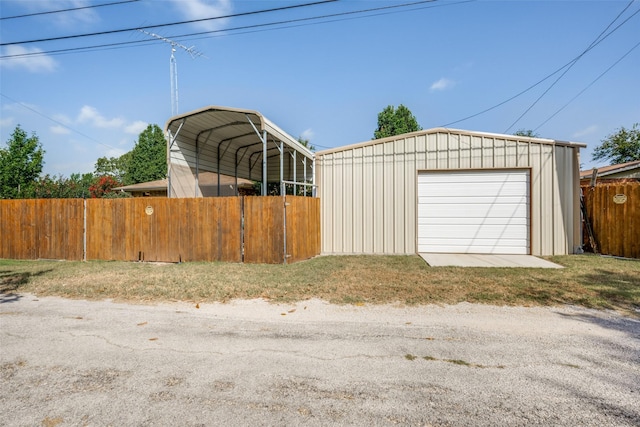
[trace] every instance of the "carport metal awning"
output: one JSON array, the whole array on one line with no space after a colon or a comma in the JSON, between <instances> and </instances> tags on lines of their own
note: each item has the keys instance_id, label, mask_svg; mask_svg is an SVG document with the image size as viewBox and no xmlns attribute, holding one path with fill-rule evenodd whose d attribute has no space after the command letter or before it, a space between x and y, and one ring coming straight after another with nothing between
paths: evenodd
<instances>
[{"instance_id":1,"label":"carport metal awning","mask_svg":"<svg viewBox=\"0 0 640 427\"><path fill-rule=\"evenodd\" d=\"M203 197L199 185L199 174L205 171L228 175L239 178L262 182L262 195L267 195L267 183L279 182L281 191L285 182L294 185L294 193L297 186L311 186L314 182L314 154L308 149L257 111L215 106L210 106L198 110L175 116L168 120L165 130L168 140L169 197Z\"/></svg>"}]
</instances>

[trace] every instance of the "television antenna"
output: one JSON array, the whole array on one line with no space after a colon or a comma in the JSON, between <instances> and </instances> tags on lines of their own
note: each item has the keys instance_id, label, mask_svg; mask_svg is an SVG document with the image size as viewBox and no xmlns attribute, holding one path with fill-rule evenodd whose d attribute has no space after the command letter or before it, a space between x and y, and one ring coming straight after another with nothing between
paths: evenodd
<instances>
[{"instance_id":1,"label":"television antenna","mask_svg":"<svg viewBox=\"0 0 640 427\"><path fill-rule=\"evenodd\" d=\"M177 42L154 33L148 32L141 29L137 30L149 36L165 42L171 45L170 68L171 94L171 108L172 116L178 115L178 85L177 62L174 54L178 48L180 48L187 52L194 59L204 55L200 52L196 50L194 46L188 47Z\"/></svg>"}]
</instances>

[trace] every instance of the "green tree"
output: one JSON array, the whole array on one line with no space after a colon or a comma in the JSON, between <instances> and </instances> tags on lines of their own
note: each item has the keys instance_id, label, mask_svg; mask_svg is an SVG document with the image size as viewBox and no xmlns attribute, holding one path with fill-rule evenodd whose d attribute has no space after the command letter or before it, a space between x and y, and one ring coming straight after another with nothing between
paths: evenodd
<instances>
[{"instance_id":1,"label":"green tree","mask_svg":"<svg viewBox=\"0 0 640 427\"><path fill-rule=\"evenodd\" d=\"M34 197L39 198L85 198L90 196L89 188L95 183L96 179L92 173L85 174L73 174L68 178L62 175L56 176L44 175L39 178L34 187Z\"/></svg>"},{"instance_id":2,"label":"green tree","mask_svg":"<svg viewBox=\"0 0 640 427\"><path fill-rule=\"evenodd\" d=\"M396 108L391 105L387 106L383 111L378 114L378 121L377 128L374 132L374 139L378 139L397 135L417 131L422 129L418 123L415 117L408 108L401 104Z\"/></svg>"},{"instance_id":3,"label":"green tree","mask_svg":"<svg viewBox=\"0 0 640 427\"><path fill-rule=\"evenodd\" d=\"M617 164L640 160L640 123L635 123L630 131L622 127L616 132L607 136L606 138L602 140L600 145L595 148L592 154L593 161L600 160L608 160L613 164Z\"/></svg>"},{"instance_id":4,"label":"green tree","mask_svg":"<svg viewBox=\"0 0 640 427\"><path fill-rule=\"evenodd\" d=\"M529 129L520 129L514 133L514 135L519 136L535 138L539 137L539 134L535 133L533 130Z\"/></svg>"},{"instance_id":5,"label":"green tree","mask_svg":"<svg viewBox=\"0 0 640 427\"><path fill-rule=\"evenodd\" d=\"M94 174L97 176L110 176L121 182L125 181L125 176L128 170L129 162L131 155L131 151L119 157L101 157L97 159L94 168Z\"/></svg>"},{"instance_id":6,"label":"green tree","mask_svg":"<svg viewBox=\"0 0 640 427\"><path fill-rule=\"evenodd\" d=\"M315 151L316 147L311 144L309 139L306 139L301 136L300 135L297 139L297 143L298 142L305 147L311 151Z\"/></svg>"},{"instance_id":7,"label":"green tree","mask_svg":"<svg viewBox=\"0 0 640 427\"><path fill-rule=\"evenodd\" d=\"M28 198L34 196L34 188L43 167L44 152L37 136L33 134L29 137L25 131L18 125L7 142L7 148L0 148L0 198L10 199L19 198Z\"/></svg>"},{"instance_id":8,"label":"green tree","mask_svg":"<svg viewBox=\"0 0 640 427\"><path fill-rule=\"evenodd\" d=\"M129 155L130 156L127 162L126 172L124 175L124 183L127 185L161 179L165 178L167 174L166 139L160 127L154 124L147 127L139 136L138 140Z\"/></svg>"},{"instance_id":9,"label":"green tree","mask_svg":"<svg viewBox=\"0 0 640 427\"><path fill-rule=\"evenodd\" d=\"M94 184L97 178L94 174L90 173L78 174L80 173L75 173L70 175L69 180L71 186L72 186L74 195L71 197L82 198L86 198L90 196L89 188Z\"/></svg>"}]
</instances>

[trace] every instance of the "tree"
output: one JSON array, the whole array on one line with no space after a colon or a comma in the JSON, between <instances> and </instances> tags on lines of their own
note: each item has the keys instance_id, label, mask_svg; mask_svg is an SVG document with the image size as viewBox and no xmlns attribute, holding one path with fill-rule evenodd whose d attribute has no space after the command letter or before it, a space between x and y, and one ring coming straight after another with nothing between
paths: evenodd
<instances>
[{"instance_id":1,"label":"tree","mask_svg":"<svg viewBox=\"0 0 640 427\"><path fill-rule=\"evenodd\" d=\"M539 134L535 133L533 130L529 129L520 129L514 133L514 135L519 136L535 138L539 137Z\"/></svg>"},{"instance_id":2,"label":"tree","mask_svg":"<svg viewBox=\"0 0 640 427\"><path fill-rule=\"evenodd\" d=\"M97 180L92 173L80 174L76 173L67 178L62 175L56 176L45 175L39 178L34 187L34 192L33 196L36 198L85 198L90 196L89 188Z\"/></svg>"},{"instance_id":3,"label":"tree","mask_svg":"<svg viewBox=\"0 0 640 427\"><path fill-rule=\"evenodd\" d=\"M154 124L147 127L139 136L138 140L129 155L123 181L127 185L166 178L167 174L166 141L163 133L159 126Z\"/></svg>"},{"instance_id":4,"label":"tree","mask_svg":"<svg viewBox=\"0 0 640 427\"><path fill-rule=\"evenodd\" d=\"M300 135L297 139L297 143L298 142L305 147L311 151L315 151L316 147L311 144L309 139L306 139L301 136Z\"/></svg>"},{"instance_id":5,"label":"tree","mask_svg":"<svg viewBox=\"0 0 640 427\"><path fill-rule=\"evenodd\" d=\"M417 131L422 129L418 123L415 117L408 108L401 104L400 104L397 109L390 105L386 107L383 111L378 114L378 121L377 128L374 132L374 139L378 139L401 134Z\"/></svg>"},{"instance_id":6,"label":"tree","mask_svg":"<svg viewBox=\"0 0 640 427\"><path fill-rule=\"evenodd\" d=\"M640 123L634 123L632 129L628 130L622 127L616 132L607 136L606 138L602 140L600 145L595 148L592 155L592 160L608 160L613 164L617 164L640 160Z\"/></svg>"},{"instance_id":7,"label":"tree","mask_svg":"<svg viewBox=\"0 0 640 427\"><path fill-rule=\"evenodd\" d=\"M0 198L12 199L17 198L26 198L33 197L35 184L41 172L42 172L44 152L38 138L34 132L29 138L25 131L18 124L7 143L7 148L0 148Z\"/></svg>"},{"instance_id":8,"label":"tree","mask_svg":"<svg viewBox=\"0 0 640 427\"><path fill-rule=\"evenodd\" d=\"M127 172L131 155L131 151L119 157L101 157L97 159L94 168L94 174L97 176L111 176L117 180L117 181L124 182L125 176Z\"/></svg>"},{"instance_id":9,"label":"tree","mask_svg":"<svg viewBox=\"0 0 640 427\"><path fill-rule=\"evenodd\" d=\"M121 186L121 184L112 177L107 175L99 177L93 185L89 189L90 194L92 198L97 198L110 197L110 193L114 193L113 188Z\"/></svg>"}]
</instances>

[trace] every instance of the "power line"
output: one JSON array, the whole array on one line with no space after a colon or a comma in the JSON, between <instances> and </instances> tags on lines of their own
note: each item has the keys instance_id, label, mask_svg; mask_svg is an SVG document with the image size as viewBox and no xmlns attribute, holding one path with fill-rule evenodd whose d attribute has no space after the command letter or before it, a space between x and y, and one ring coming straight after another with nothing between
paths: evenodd
<instances>
[{"instance_id":1,"label":"power line","mask_svg":"<svg viewBox=\"0 0 640 427\"><path fill-rule=\"evenodd\" d=\"M109 145L101 142L92 137L85 134L71 127L38 111L37 110L2 93L0 93L0 97L1 96L21 106L26 109L31 111L53 122L94 142L105 147L115 150L117 150L116 148Z\"/></svg>"},{"instance_id":2,"label":"power line","mask_svg":"<svg viewBox=\"0 0 640 427\"><path fill-rule=\"evenodd\" d=\"M519 97L525 93L536 87L573 64L583 53L582 54L563 65L542 79L523 90L501 102L479 112L454 121L439 126L444 127L448 127L454 124L462 122L481 115L497 108ZM616 31L634 16L640 12L640 9L633 14L604 36L595 42L588 50L592 50L594 48Z\"/></svg>"},{"instance_id":3,"label":"power line","mask_svg":"<svg viewBox=\"0 0 640 427\"><path fill-rule=\"evenodd\" d=\"M635 15L640 12L640 9L630 16L607 35L603 37L605 33L636 0L631 0L627 5L591 43L585 50L577 56L557 79L526 109L503 133L508 133L518 121L519 121L550 91L571 69L580 59L601 41L620 27Z\"/></svg>"},{"instance_id":4,"label":"power line","mask_svg":"<svg viewBox=\"0 0 640 427\"><path fill-rule=\"evenodd\" d=\"M256 24L224 29L168 36L174 39L183 39L212 34L261 28L263 30L249 31L227 35L243 34L260 31L267 31L266 27L280 25L292 24L298 22L306 22L314 20L333 18L338 18L342 16L360 14L372 12L380 12L365 17L377 16L394 13L404 12L406 11L389 11L386 9L418 6L427 3L433 3L438 0L425 0L421 1L389 6L323 15L312 17L300 18L261 24ZM120 46L148 43L151 41L129 41L73 48L68 48L55 50L31 52L0 56L0 59L5 59L45 55L45 54L56 55L81 51L115 48ZM464 0L453 3L417 7L409 10L414 10L428 8L449 6L477 1L478 0ZM329 20L319 23L311 23L307 25L319 24L338 21L346 19L355 19L364 17L353 17L349 18ZM290 28L294 25L282 28ZM206 38L204 37L198 37L197 39ZM301 24L297 26L305 25Z\"/></svg>"},{"instance_id":5,"label":"power line","mask_svg":"<svg viewBox=\"0 0 640 427\"><path fill-rule=\"evenodd\" d=\"M429 3L434 3L439 0L423 0L409 3L398 4L367 9L329 14L311 17L293 19L269 23L260 24L256 24L228 29L213 30L174 36L171 36L175 38L192 37L210 34L221 33L231 31L244 30L279 25L284 25L299 22L332 18L374 12L381 12L369 15L367 17L384 15L393 13L406 12L404 11L389 11L389 9L394 9L422 5ZM410 10L447 6L478 1L476 0L463 0L455 3L449 3L445 5L434 5L419 7ZM361 18L363 17L357 17L355 18L349 18L329 20L321 23L335 22L341 20ZM312 23L311 25L318 23ZM289 28L294 26L289 26Z\"/></svg>"},{"instance_id":6,"label":"power line","mask_svg":"<svg viewBox=\"0 0 640 427\"><path fill-rule=\"evenodd\" d=\"M39 39L4 43L0 43L0 46L14 45L36 43L46 42L70 39L112 34L135 31L142 29L148 29L161 27L181 25L200 22L260 14L313 6L339 1L337 0L322 0L314 2L275 8L258 10L214 17L204 18L160 24L131 28L104 31L91 33L54 37Z\"/></svg>"},{"instance_id":7,"label":"power line","mask_svg":"<svg viewBox=\"0 0 640 427\"><path fill-rule=\"evenodd\" d=\"M110 3L106 3L79 7L63 9L41 12L19 15L12 16L6 17L0 17L0 20L16 19L43 15L74 11L96 8L101 7L118 5L123 4L137 2L141 0L124 0Z\"/></svg>"},{"instance_id":8,"label":"power line","mask_svg":"<svg viewBox=\"0 0 640 427\"><path fill-rule=\"evenodd\" d=\"M638 42L621 57L609 67L604 71L583 89L549 117L543 122L539 125L533 130L534 132L544 125L558 114L563 110L576 99L592 86L601 78L606 74L625 58L634 50L640 46L640 42Z\"/></svg>"}]
</instances>

